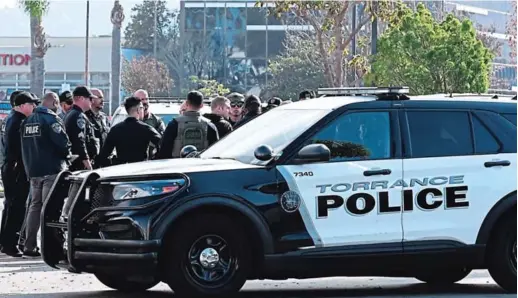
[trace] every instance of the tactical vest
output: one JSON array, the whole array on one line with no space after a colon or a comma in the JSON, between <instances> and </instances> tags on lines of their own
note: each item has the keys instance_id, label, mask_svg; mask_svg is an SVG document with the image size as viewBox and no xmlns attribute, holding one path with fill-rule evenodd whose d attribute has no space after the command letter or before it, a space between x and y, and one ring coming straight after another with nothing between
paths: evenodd
<instances>
[{"instance_id":1,"label":"tactical vest","mask_svg":"<svg viewBox=\"0 0 518 298\"><path fill-rule=\"evenodd\" d=\"M178 124L177 136L174 140L172 158L179 158L181 150L184 146L191 145L195 146L199 152L200 151L205 150L208 146L208 139L207 135L208 127L208 121L201 116L199 112L187 111L182 116L178 116L175 120Z\"/></svg>"}]
</instances>

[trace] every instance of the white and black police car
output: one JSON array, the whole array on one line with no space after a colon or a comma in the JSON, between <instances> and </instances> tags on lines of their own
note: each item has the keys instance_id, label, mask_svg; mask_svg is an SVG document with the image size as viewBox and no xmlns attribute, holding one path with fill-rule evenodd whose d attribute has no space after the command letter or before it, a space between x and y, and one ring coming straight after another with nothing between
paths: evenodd
<instances>
[{"instance_id":1,"label":"white and black police car","mask_svg":"<svg viewBox=\"0 0 518 298\"><path fill-rule=\"evenodd\" d=\"M332 276L376 276L413 277L431 284L450 284L462 280L474 269L487 269L498 284L508 292L516 292L516 190L517 186L516 151L516 101L501 99L409 97L407 88L320 89L321 97L278 107L239 128L206 150L190 158L151 161L110 167L93 171L60 173L44 206L42 221L42 249L44 261L52 267L65 267L74 272L92 273L106 286L123 291L144 291L164 281L177 293L188 295L226 296L238 291L247 280L327 277ZM64 199L70 201L65 220L59 220Z\"/></svg>"}]
</instances>

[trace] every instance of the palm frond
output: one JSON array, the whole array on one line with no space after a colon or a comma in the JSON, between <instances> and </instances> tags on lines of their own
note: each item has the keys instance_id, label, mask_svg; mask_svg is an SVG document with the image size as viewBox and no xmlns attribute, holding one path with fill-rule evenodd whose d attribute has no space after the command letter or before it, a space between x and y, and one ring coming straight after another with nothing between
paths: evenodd
<instances>
[{"instance_id":1,"label":"palm frond","mask_svg":"<svg viewBox=\"0 0 518 298\"><path fill-rule=\"evenodd\" d=\"M21 7L26 13L30 16L41 18L48 10L50 2L47 0L18 0Z\"/></svg>"}]
</instances>

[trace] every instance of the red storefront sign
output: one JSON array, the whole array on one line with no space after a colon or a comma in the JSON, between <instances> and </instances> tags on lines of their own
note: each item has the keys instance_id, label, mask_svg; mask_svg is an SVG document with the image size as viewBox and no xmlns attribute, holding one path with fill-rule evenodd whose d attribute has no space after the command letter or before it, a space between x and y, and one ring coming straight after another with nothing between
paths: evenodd
<instances>
[{"instance_id":1,"label":"red storefront sign","mask_svg":"<svg viewBox=\"0 0 518 298\"><path fill-rule=\"evenodd\" d=\"M31 59L31 56L27 54L10 54L0 53L0 66L28 66Z\"/></svg>"}]
</instances>

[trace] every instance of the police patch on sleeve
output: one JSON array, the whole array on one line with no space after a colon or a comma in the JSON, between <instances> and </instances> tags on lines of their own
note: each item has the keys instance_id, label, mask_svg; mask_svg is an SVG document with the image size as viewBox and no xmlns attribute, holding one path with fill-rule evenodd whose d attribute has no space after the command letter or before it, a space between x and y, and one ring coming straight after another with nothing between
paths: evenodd
<instances>
[{"instance_id":1,"label":"police patch on sleeve","mask_svg":"<svg viewBox=\"0 0 518 298\"><path fill-rule=\"evenodd\" d=\"M57 122L53 124L52 123L51 127L54 132L59 134L60 132L61 134L62 129L62 125L61 127L60 123Z\"/></svg>"},{"instance_id":2,"label":"police patch on sleeve","mask_svg":"<svg viewBox=\"0 0 518 298\"><path fill-rule=\"evenodd\" d=\"M86 124L85 120L81 118L78 118L77 123L77 125L80 129L84 129Z\"/></svg>"},{"instance_id":3,"label":"police patch on sleeve","mask_svg":"<svg viewBox=\"0 0 518 298\"><path fill-rule=\"evenodd\" d=\"M283 193L280 199L280 203L281 207L284 211L288 213L292 213L298 210L300 206L301 200L300 196L297 192L293 191L290 190Z\"/></svg>"}]
</instances>

